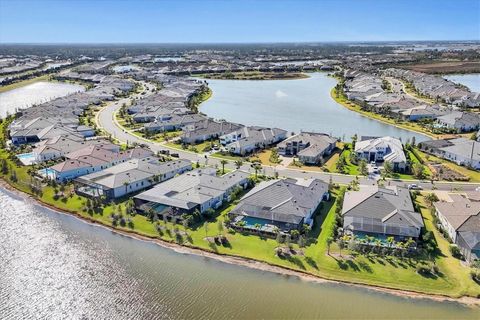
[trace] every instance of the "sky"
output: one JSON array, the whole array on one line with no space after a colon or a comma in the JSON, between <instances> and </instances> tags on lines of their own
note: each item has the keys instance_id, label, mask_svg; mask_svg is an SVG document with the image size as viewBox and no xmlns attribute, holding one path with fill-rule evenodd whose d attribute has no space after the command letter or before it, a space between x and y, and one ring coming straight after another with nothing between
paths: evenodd
<instances>
[{"instance_id":1,"label":"sky","mask_svg":"<svg viewBox=\"0 0 480 320\"><path fill-rule=\"evenodd\" d=\"M326 0L322 1L290 0L242 0L178 0L174 1L134 0L60 0L48 1L0 0L0 43L210 43L297 42L366 41L447 40L480 40L480 0Z\"/></svg>"}]
</instances>

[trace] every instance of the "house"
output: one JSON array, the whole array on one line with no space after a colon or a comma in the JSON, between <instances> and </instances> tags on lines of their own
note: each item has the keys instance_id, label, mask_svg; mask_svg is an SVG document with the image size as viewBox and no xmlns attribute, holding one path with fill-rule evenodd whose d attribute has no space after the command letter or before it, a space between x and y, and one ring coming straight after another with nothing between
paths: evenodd
<instances>
[{"instance_id":1,"label":"house","mask_svg":"<svg viewBox=\"0 0 480 320\"><path fill-rule=\"evenodd\" d=\"M41 141L35 145L35 147L31 150L36 163L44 162L45 161L58 159L71 152L82 149L88 146L95 146L115 152L119 152L120 146L111 143L107 140L101 139L84 140L75 136L58 136L50 139Z\"/></svg>"},{"instance_id":2,"label":"house","mask_svg":"<svg viewBox=\"0 0 480 320\"><path fill-rule=\"evenodd\" d=\"M263 149L286 138L287 132L288 131L277 128L268 128L256 126L252 126L248 127L244 127L229 133L220 136L220 142L228 152L239 155L243 155L251 153L260 149Z\"/></svg>"},{"instance_id":3,"label":"house","mask_svg":"<svg viewBox=\"0 0 480 320\"><path fill-rule=\"evenodd\" d=\"M383 238L391 236L400 241L410 238L417 239L420 235L421 231L424 226L422 216L414 210L411 197L408 189L396 186L383 188L376 186L369 186L361 185L359 191L346 191L342 208L343 224L344 231L360 237L367 235Z\"/></svg>"},{"instance_id":4,"label":"house","mask_svg":"<svg viewBox=\"0 0 480 320\"><path fill-rule=\"evenodd\" d=\"M65 155L66 160L60 163L54 165L48 168L39 170L38 174L43 177L61 182L69 181L78 177L103 170L115 165L134 158L142 158L151 156L154 154L149 150L141 148L136 148L123 151L114 151L98 146L88 146L82 149L71 152Z\"/></svg>"},{"instance_id":5,"label":"house","mask_svg":"<svg viewBox=\"0 0 480 320\"><path fill-rule=\"evenodd\" d=\"M393 166L393 170L396 172L404 172L406 169L406 157L404 153L402 144L400 140L392 137L381 137L362 140L362 139L355 144L355 152L358 158L366 160L368 162L380 162L389 161Z\"/></svg>"},{"instance_id":6,"label":"house","mask_svg":"<svg viewBox=\"0 0 480 320\"><path fill-rule=\"evenodd\" d=\"M420 149L440 157L456 163L459 165L468 166L476 169L480 169L480 142L464 138L455 138L453 139L446 139L425 141L419 144Z\"/></svg>"},{"instance_id":7,"label":"house","mask_svg":"<svg viewBox=\"0 0 480 320\"><path fill-rule=\"evenodd\" d=\"M178 160L163 162L153 156L141 159L132 159L101 171L89 174L75 179L75 189L77 193L89 197L98 197L103 196L107 199L115 199L147 188L157 183L165 181L185 172L192 169L191 162L184 160Z\"/></svg>"},{"instance_id":8,"label":"house","mask_svg":"<svg viewBox=\"0 0 480 320\"><path fill-rule=\"evenodd\" d=\"M480 201L479 192L474 192L471 198L469 195L451 194L448 195L448 201L440 201L434 203L436 214L442 226L446 231L453 242L458 245L462 253L469 262L480 258Z\"/></svg>"},{"instance_id":9,"label":"house","mask_svg":"<svg viewBox=\"0 0 480 320\"><path fill-rule=\"evenodd\" d=\"M286 156L297 156L302 163L307 164L317 164L321 162L322 158L331 154L331 152L335 149L336 145L337 139L323 133L301 132L301 133L290 137L277 145L279 154Z\"/></svg>"},{"instance_id":10,"label":"house","mask_svg":"<svg viewBox=\"0 0 480 320\"><path fill-rule=\"evenodd\" d=\"M459 132L468 132L480 129L480 115L472 112L455 111L448 114L441 116L437 118L437 126L440 127L458 131Z\"/></svg>"},{"instance_id":11,"label":"house","mask_svg":"<svg viewBox=\"0 0 480 320\"><path fill-rule=\"evenodd\" d=\"M287 233L293 230L300 230L304 224L312 226L314 219L314 214L322 201L329 198L328 188L328 184L318 179L281 179L262 182L251 190L241 199L239 203L229 214L233 226L246 230L258 230L265 233L273 235L279 230L280 232Z\"/></svg>"},{"instance_id":12,"label":"house","mask_svg":"<svg viewBox=\"0 0 480 320\"><path fill-rule=\"evenodd\" d=\"M183 127L183 133L181 137L182 143L191 144L199 143L207 140L214 139L237 130L243 127L242 125L224 121L217 122L213 120L209 119L205 119L205 120L197 122L193 124L189 125Z\"/></svg>"},{"instance_id":13,"label":"house","mask_svg":"<svg viewBox=\"0 0 480 320\"><path fill-rule=\"evenodd\" d=\"M152 210L160 214L166 214L179 216L183 213L190 214L197 210L201 213L203 213L210 209L218 209L225 201L229 201L229 195L237 187L246 188L248 184L249 173L237 170L226 174L222 176L216 176L216 169L212 168L205 169L197 169L173 178L157 185L153 188L135 196L134 200L137 211L141 213L145 213Z\"/></svg>"}]
</instances>

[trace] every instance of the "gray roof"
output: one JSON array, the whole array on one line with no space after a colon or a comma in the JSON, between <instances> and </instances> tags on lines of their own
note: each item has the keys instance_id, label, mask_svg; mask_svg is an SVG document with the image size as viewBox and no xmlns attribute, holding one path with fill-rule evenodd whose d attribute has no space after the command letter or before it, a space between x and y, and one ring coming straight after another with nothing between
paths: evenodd
<instances>
[{"instance_id":1,"label":"gray roof","mask_svg":"<svg viewBox=\"0 0 480 320\"><path fill-rule=\"evenodd\" d=\"M400 187L396 187L380 188L376 186L361 186L359 191L349 191L345 194L342 212L343 216L357 217L362 218L369 218L382 224L385 223L398 225L408 227L413 227L420 228L424 226L423 220L420 214L414 211L412 201L408 189Z\"/></svg>"},{"instance_id":2,"label":"gray roof","mask_svg":"<svg viewBox=\"0 0 480 320\"><path fill-rule=\"evenodd\" d=\"M402 162L406 162L406 157L404 153L402 144L400 140L392 137L387 136L366 140L358 141L355 145L355 152L359 153L362 152L376 152L380 149L385 149L386 151L383 157L385 161L396 162L400 163Z\"/></svg>"},{"instance_id":3,"label":"gray roof","mask_svg":"<svg viewBox=\"0 0 480 320\"><path fill-rule=\"evenodd\" d=\"M292 179L285 179L281 180L273 180L261 183L244 196L236 207L230 212L233 214L249 216L277 222L301 224L302 219L307 218L311 210L315 210L318 204L328 190L328 185L323 181L316 179L312 179L304 181Z\"/></svg>"},{"instance_id":4,"label":"gray roof","mask_svg":"<svg viewBox=\"0 0 480 320\"><path fill-rule=\"evenodd\" d=\"M135 198L148 201L185 209L190 209L198 205L220 196L249 177L249 173L237 170L222 176L215 176L216 170L202 169L197 169L181 175L159 184L155 187L136 196Z\"/></svg>"},{"instance_id":5,"label":"gray roof","mask_svg":"<svg viewBox=\"0 0 480 320\"><path fill-rule=\"evenodd\" d=\"M126 183L130 184L134 182L139 181L153 177L176 172L177 170L191 168L191 164L190 161L180 159L174 161L162 162L157 158L151 157L140 159L133 159L101 171L89 174L77 179L79 181L85 183L94 183L108 189L120 187Z\"/></svg>"}]
</instances>

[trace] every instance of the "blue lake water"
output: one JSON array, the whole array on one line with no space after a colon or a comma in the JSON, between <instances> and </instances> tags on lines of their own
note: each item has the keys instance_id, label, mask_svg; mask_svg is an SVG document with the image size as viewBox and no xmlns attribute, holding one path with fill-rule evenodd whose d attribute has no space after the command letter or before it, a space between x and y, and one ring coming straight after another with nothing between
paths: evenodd
<instances>
[{"instance_id":1,"label":"blue lake water","mask_svg":"<svg viewBox=\"0 0 480 320\"><path fill-rule=\"evenodd\" d=\"M255 125L271 127L278 127L292 132L311 131L327 133L340 138L349 140L354 134L372 136L391 136L401 138L403 142L415 135L416 141L429 140L426 136L398 128L367 118L340 105L331 98L330 91L336 84L336 80L325 73L310 73L310 78L294 80L206 80L213 92L212 97L200 105L200 111L217 119L223 119L248 125Z\"/></svg>"},{"instance_id":2,"label":"blue lake water","mask_svg":"<svg viewBox=\"0 0 480 320\"><path fill-rule=\"evenodd\" d=\"M471 91L476 92L480 92L480 74L460 74L456 75L450 75L444 76L444 78L457 83L467 86Z\"/></svg>"},{"instance_id":3,"label":"blue lake water","mask_svg":"<svg viewBox=\"0 0 480 320\"><path fill-rule=\"evenodd\" d=\"M451 302L442 302L396 296L362 288L330 283L316 283L304 281L292 276L286 276L224 263L204 257L180 253L149 243L116 234L107 229L85 223L69 215L64 215L28 202L0 187L0 319L339 319L478 319L480 310Z\"/></svg>"}]
</instances>

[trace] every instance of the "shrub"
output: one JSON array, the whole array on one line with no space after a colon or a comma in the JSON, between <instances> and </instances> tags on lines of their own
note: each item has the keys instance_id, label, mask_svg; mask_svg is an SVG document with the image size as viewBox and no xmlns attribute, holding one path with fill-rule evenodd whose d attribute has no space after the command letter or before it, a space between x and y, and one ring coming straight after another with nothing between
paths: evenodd
<instances>
[{"instance_id":1,"label":"shrub","mask_svg":"<svg viewBox=\"0 0 480 320\"><path fill-rule=\"evenodd\" d=\"M460 258L461 258L462 254L459 247L455 244L450 244L449 246L449 250L453 257Z\"/></svg>"},{"instance_id":2,"label":"shrub","mask_svg":"<svg viewBox=\"0 0 480 320\"><path fill-rule=\"evenodd\" d=\"M428 264L421 262L422 263L418 263L416 267L416 271L417 273L422 275L426 275L430 274L431 270L430 266Z\"/></svg>"}]
</instances>

